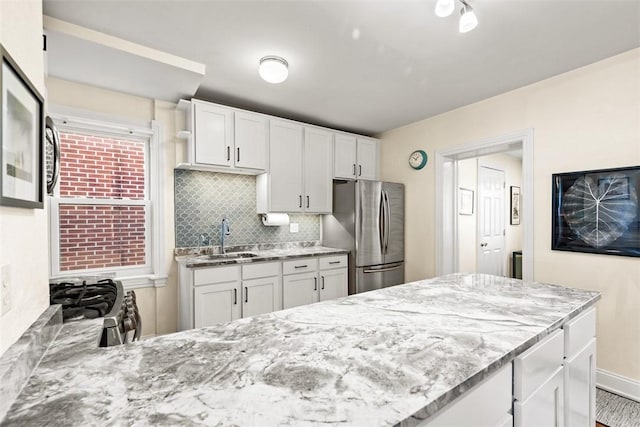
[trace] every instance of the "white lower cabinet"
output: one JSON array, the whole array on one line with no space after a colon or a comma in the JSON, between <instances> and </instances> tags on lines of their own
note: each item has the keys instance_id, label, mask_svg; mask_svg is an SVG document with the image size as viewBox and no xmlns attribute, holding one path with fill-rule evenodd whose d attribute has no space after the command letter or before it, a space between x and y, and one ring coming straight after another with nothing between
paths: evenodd
<instances>
[{"instance_id":1,"label":"white lower cabinet","mask_svg":"<svg viewBox=\"0 0 640 427\"><path fill-rule=\"evenodd\" d=\"M561 365L548 380L523 401L516 400L514 403L514 419L516 427L560 427L564 426L564 369Z\"/></svg>"},{"instance_id":2,"label":"white lower cabinet","mask_svg":"<svg viewBox=\"0 0 640 427\"><path fill-rule=\"evenodd\" d=\"M511 412L512 404L512 366L510 362L493 375L477 385L432 417L419 424L420 427L505 427L513 425Z\"/></svg>"},{"instance_id":3,"label":"white lower cabinet","mask_svg":"<svg viewBox=\"0 0 640 427\"><path fill-rule=\"evenodd\" d=\"M341 269L336 269L320 271L320 279L319 300L324 301L347 296L348 271L347 268L339 268Z\"/></svg>"},{"instance_id":4,"label":"white lower cabinet","mask_svg":"<svg viewBox=\"0 0 640 427\"><path fill-rule=\"evenodd\" d=\"M317 272L310 272L312 273L291 274L283 277L283 308L285 309L318 302L318 281Z\"/></svg>"},{"instance_id":5,"label":"white lower cabinet","mask_svg":"<svg viewBox=\"0 0 640 427\"><path fill-rule=\"evenodd\" d=\"M280 282L280 278L276 276L272 277L262 278L242 281L242 317L247 317L276 311L281 309Z\"/></svg>"},{"instance_id":6,"label":"white lower cabinet","mask_svg":"<svg viewBox=\"0 0 640 427\"><path fill-rule=\"evenodd\" d=\"M194 288L194 327L200 328L230 321L241 318L240 291L240 281L199 286Z\"/></svg>"}]
</instances>

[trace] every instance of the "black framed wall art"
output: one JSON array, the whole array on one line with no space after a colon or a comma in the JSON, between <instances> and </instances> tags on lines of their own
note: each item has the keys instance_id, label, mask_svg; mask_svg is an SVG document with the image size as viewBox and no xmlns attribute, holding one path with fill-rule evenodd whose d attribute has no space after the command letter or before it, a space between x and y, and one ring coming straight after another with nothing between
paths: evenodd
<instances>
[{"instance_id":1,"label":"black framed wall art","mask_svg":"<svg viewBox=\"0 0 640 427\"><path fill-rule=\"evenodd\" d=\"M1 170L0 177L0 205L27 208L43 208L44 189L43 170L43 143L44 127L43 98L18 65L0 44L1 67L0 72L0 98L2 106L2 113L0 117L0 137L2 144L0 159Z\"/></svg>"},{"instance_id":2,"label":"black framed wall art","mask_svg":"<svg viewBox=\"0 0 640 427\"><path fill-rule=\"evenodd\" d=\"M552 201L552 249L557 250L640 257L640 207L638 201L640 186L640 166L553 174Z\"/></svg>"}]
</instances>

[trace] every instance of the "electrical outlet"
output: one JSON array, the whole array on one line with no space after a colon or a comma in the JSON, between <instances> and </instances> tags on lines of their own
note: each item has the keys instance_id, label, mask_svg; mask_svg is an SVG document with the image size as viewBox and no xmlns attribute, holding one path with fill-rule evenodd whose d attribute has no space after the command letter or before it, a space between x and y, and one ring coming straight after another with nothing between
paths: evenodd
<instances>
[{"instance_id":1,"label":"electrical outlet","mask_svg":"<svg viewBox=\"0 0 640 427\"><path fill-rule=\"evenodd\" d=\"M293 233L297 233L299 230L299 224L297 223L290 223L290 232Z\"/></svg>"},{"instance_id":2,"label":"electrical outlet","mask_svg":"<svg viewBox=\"0 0 640 427\"><path fill-rule=\"evenodd\" d=\"M9 264L4 264L0 269L0 316L1 316L8 312L11 308L11 270Z\"/></svg>"}]
</instances>

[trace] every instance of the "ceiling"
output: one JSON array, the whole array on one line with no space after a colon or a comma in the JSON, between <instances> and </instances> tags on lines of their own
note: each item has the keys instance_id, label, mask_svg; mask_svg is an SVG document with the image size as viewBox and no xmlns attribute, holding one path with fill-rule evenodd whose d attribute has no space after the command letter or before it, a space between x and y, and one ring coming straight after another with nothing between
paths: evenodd
<instances>
[{"instance_id":1,"label":"ceiling","mask_svg":"<svg viewBox=\"0 0 640 427\"><path fill-rule=\"evenodd\" d=\"M463 35L457 31L458 15L438 19L433 12L435 0L409 1L331 1L81 0L44 0L44 14L206 65L206 74L194 97L330 127L372 135L496 95L571 70L640 46L640 0L470 0L480 23L475 30ZM273 85L260 80L257 71L258 60L265 55L280 55L290 63L290 77L283 84Z\"/></svg>"}]
</instances>

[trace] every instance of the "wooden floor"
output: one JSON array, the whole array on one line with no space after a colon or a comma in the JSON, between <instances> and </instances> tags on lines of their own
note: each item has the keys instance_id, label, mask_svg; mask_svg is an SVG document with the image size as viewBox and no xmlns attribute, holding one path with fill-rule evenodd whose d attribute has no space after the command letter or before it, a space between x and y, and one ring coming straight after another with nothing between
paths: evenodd
<instances>
[{"instance_id":1,"label":"wooden floor","mask_svg":"<svg viewBox=\"0 0 640 427\"><path fill-rule=\"evenodd\" d=\"M608 427L598 422L596 422L596 427Z\"/></svg>"}]
</instances>

